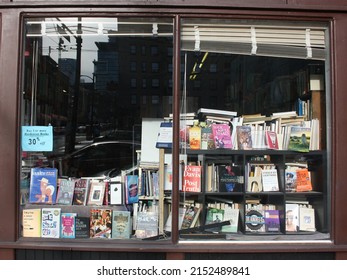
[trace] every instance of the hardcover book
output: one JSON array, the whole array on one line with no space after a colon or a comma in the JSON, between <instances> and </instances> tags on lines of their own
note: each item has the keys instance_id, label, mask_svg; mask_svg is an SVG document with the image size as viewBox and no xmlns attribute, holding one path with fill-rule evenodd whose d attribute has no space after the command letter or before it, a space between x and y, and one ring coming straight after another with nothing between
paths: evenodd
<instances>
[{"instance_id":1,"label":"hardcover book","mask_svg":"<svg viewBox=\"0 0 347 280\"><path fill-rule=\"evenodd\" d=\"M75 238L75 221L77 214L75 213L62 213L61 216L61 238Z\"/></svg>"},{"instance_id":2,"label":"hardcover book","mask_svg":"<svg viewBox=\"0 0 347 280\"><path fill-rule=\"evenodd\" d=\"M184 192L201 192L201 174L202 168L201 166L193 165L185 165L183 175L183 186L182 188Z\"/></svg>"},{"instance_id":3,"label":"hardcover book","mask_svg":"<svg viewBox=\"0 0 347 280\"><path fill-rule=\"evenodd\" d=\"M73 200L73 205L86 205L87 203L88 196L89 190L89 179L85 178L81 178L76 180L75 185Z\"/></svg>"},{"instance_id":4,"label":"hardcover book","mask_svg":"<svg viewBox=\"0 0 347 280\"><path fill-rule=\"evenodd\" d=\"M296 151L301 152L309 152L311 133L311 129L307 127L296 126L292 126L290 131L290 135L288 147L288 150Z\"/></svg>"},{"instance_id":5,"label":"hardcover book","mask_svg":"<svg viewBox=\"0 0 347 280\"><path fill-rule=\"evenodd\" d=\"M132 225L131 216L129 211L119 211L113 210L112 217L112 238L117 239L129 239L131 235L132 231Z\"/></svg>"},{"instance_id":6,"label":"hardcover book","mask_svg":"<svg viewBox=\"0 0 347 280\"><path fill-rule=\"evenodd\" d=\"M249 209L247 209L245 215L245 222L246 232L265 232L265 225L264 210L260 210L251 208Z\"/></svg>"},{"instance_id":7,"label":"hardcover book","mask_svg":"<svg viewBox=\"0 0 347 280\"><path fill-rule=\"evenodd\" d=\"M127 175L125 179L126 189L126 196L127 204L131 204L136 203L139 201L138 186L139 180L139 176L137 175Z\"/></svg>"},{"instance_id":8,"label":"hardcover book","mask_svg":"<svg viewBox=\"0 0 347 280\"><path fill-rule=\"evenodd\" d=\"M30 192L29 201L30 203L47 204L54 204L56 200L57 188L57 169L53 168L32 168L30 178Z\"/></svg>"},{"instance_id":9,"label":"hardcover book","mask_svg":"<svg viewBox=\"0 0 347 280\"><path fill-rule=\"evenodd\" d=\"M90 238L90 218L88 217L78 217L78 215L75 219L75 238Z\"/></svg>"},{"instance_id":10,"label":"hardcover book","mask_svg":"<svg viewBox=\"0 0 347 280\"><path fill-rule=\"evenodd\" d=\"M103 205L104 198L105 192L105 182L103 181L92 180L90 183L90 188L89 192L88 201L87 205L93 205L98 206Z\"/></svg>"},{"instance_id":11,"label":"hardcover book","mask_svg":"<svg viewBox=\"0 0 347 280\"><path fill-rule=\"evenodd\" d=\"M237 126L236 129L236 135L238 147L239 150L251 150L253 147L252 141L251 126Z\"/></svg>"},{"instance_id":12,"label":"hardcover book","mask_svg":"<svg viewBox=\"0 0 347 280\"><path fill-rule=\"evenodd\" d=\"M207 225L215 223L219 223L223 221L224 219L224 209L221 209L210 207L207 211L205 225ZM217 226L212 228L206 229L206 231L215 232L219 232L221 231L221 227Z\"/></svg>"},{"instance_id":13,"label":"hardcover book","mask_svg":"<svg viewBox=\"0 0 347 280\"><path fill-rule=\"evenodd\" d=\"M75 185L75 182L76 181L63 178L59 178L58 181L58 189L57 193L56 204L65 205L72 205L73 198Z\"/></svg>"},{"instance_id":14,"label":"hardcover book","mask_svg":"<svg viewBox=\"0 0 347 280\"><path fill-rule=\"evenodd\" d=\"M229 221L230 223L230 225L228 225L222 226L221 232L225 232L236 233L238 232L239 214L239 209L235 208L230 207L232 206L227 205L226 206L224 209L224 216L223 220L225 221Z\"/></svg>"},{"instance_id":15,"label":"hardcover book","mask_svg":"<svg viewBox=\"0 0 347 280\"><path fill-rule=\"evenodd\" d=\"M240 166L229 164L219 164L215 166L216 168L219 191L220 192L225 192L242 191L242 186L244 182L244 176L242 175L242 171Z\"/></svg>"},{"instance_id":16,"label":"hardcover book","mask_svg":"<svg viewBox=\"0 0 347 280\"><path fill-rule=\"evenodd\" d=\"M186 209L181 226L181 229L185 229L189 228L194 227L198 219L201 209L200 207L193 205L191 205Z\"/></svg>"},{"instance_id":17,"label":"hardcover book","mask_svg":"<svg viewBox=\"0 0 347 280\"><path fill-rule=\"evenodd\" d=\"M22 223L23 229L22 236L25 237L41 237L41 209L23 209L22 216Z\"/></svg>"},{"instance_id":18,"label":"hardcover book","mask_svg":"<svg viewBox=\"0 0 347 280\"><path fill-rule=\"evenodd\" d=\"M59 208L43 208L42 210L41 237L44 238L58 238L60 237L61 215L61 209Z\"/></svg>"},{"instance_id":19,"label":"hardcover book","mask_svg":"<svg viewBox=\"0 0 347 280\"><path fill-rule=\"evenodd\" d=\"M212 130L214 141L214 145L217 150L219 148L232 149L231 130L229 125L228 124L220 123L218 124L212 124Z\"/></svg>"},{"instance_id":20,"label":"hardcover book","mask_svg":"<svg viewBox=\"0 0 347 280\"><path fill-rule=\"evenodd\" d=\"M277 173L277 169L263 169L261 173L262 177L262 181L263 191L279 191L279 186Z\"/></svg>"},{"instance_id":21,"label":"hardcover book","mask_svg":"<svg viewBox=\"0 0 347 280\"><path fill-rule=\"evenodd\" d=\"M265 214L264 213L265 227L265 231L268 232L280 232L280 221L279 210L264 210Z\"/></svg>"},{"instance_id":22,"label":"hardcover book","mask_svg":"<svg viewBox=\"0 0 347 280\"><path fill-rule=\"evenodd\" d=\"M299 228L299 204L294 204L286 203L286 231L289 232L297 232Z\"/></svg>"},{"instance_id":23,"label":"hardcover book","mask_svg":"<svg viewBox=\"0 0 347 280\"><path fill-rule=\"evenodd\" d=\"M312 208L301 206L299 209L299 230L302 231L308 231L312 232L316 231L315 220L315 212L314 208Z\"/></svg>"},{"instance_id":24,"label":"hardcover book","mask_svg":"<svg viewBox=\"0 0 347 280\"><path fill-rule=\"evenodd\" d=\"M112 210L108 209L91 209L90 212L90 238L111 238L112 234Z\"/></svg>"}]
</instances>

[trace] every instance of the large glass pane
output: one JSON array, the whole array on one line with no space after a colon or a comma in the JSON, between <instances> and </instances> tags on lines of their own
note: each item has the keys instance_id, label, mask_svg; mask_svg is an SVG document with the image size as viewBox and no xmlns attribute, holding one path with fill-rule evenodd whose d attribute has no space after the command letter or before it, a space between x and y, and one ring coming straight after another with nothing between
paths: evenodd
<instances>
[{"instance_id":1,"label":"large glass pane","mask_svg":"<svg viewBox=\"0 0 347 280\"><path fill-rule=\"evenodd\" d=\"M241 241L246 240L272 240L281 241L296 240L329 239L329 185L328 181L326 129L327 125L325 73L327 52L325 40L327 33L326 27L299 23L185 19L182 23L181 46L181 60L184 65L182 90L183 94L181 110L182 114L180 126L181 132L182 185L180 194L182 219L180 236L181 240L211 239Z\"/></svg>"},{"instance_id":2,"label":"large glass pane","mask_svg":"<svg viewBox=\"0 0 347 280\"><path fill-rule=\"evenodd\" d=\"M20 198L22 221L21 236L28 237L141 239L157 235L163 231L163 193L159 186L159 149L155 147L162 119L172 111L172 71L168 71L172 63L172 19L160 18L58 18L32 18L24 21L25 45L21 113L22 166ZM39 218L37 225L33 222L37 214Z\"/></svg>"}]
</instances>

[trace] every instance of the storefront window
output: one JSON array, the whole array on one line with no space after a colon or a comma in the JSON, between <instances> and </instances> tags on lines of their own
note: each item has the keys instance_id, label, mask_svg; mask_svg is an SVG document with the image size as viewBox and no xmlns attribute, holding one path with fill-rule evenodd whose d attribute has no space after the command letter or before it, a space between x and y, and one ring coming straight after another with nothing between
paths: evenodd
<instances>
[{"instance_id":1,"label":"storefront window","mask_svg":"<svg viewBox=\"0 0 347 280\"><path fill-rule=\"evenodd\" d=\"M25 54L24 58L21 115L22 170L20 195L21 213L21 237L73 238L142 239L157 235L163 223L161 204L162 195L159 186L159 149L155 146L162 119L171 113L172 88L167 87L173 76L168 70L174 59L167 51L173 47L172 19L157 18L33 18L25 20ZM148 87L143 81L152 81L152 87ZM152 65L152 71L146 71L146 65ZM135 65L143 65L141 69Z\"/></svg>"},{"instance_id":2,"label":"storefront window","mask_svg":"<svg viewBox=\"0 0 347 280\"><path fill-rule=\"evenodd\" d=\"M293 240L329 239L329 195L327 157L327 91L325 74L327 53L326 42L327 30L325 26L301 23L185 19L181 27L181 55L184 65L182 114L180 127L181 167L182 174L180 190L180 241L215 239L237 241L250 240L284 241Z\"/></svg>"}]
</instances>

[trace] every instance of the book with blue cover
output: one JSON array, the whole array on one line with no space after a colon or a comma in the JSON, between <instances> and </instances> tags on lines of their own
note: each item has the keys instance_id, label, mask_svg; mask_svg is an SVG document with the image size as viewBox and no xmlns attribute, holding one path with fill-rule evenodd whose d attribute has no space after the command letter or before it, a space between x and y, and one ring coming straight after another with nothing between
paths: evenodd
<instances>
[{"instance_id":1,"label":"book with blue cover","mask_svg":"<svg viewBox=\"0 0 347 280\"><path fill-rule=\"evenodd\" d=\"M57 168L32 168L30 176L30 184L29 203L48 204L54 204L56 200L57 190Z\"/></svg>"}]
</instances>

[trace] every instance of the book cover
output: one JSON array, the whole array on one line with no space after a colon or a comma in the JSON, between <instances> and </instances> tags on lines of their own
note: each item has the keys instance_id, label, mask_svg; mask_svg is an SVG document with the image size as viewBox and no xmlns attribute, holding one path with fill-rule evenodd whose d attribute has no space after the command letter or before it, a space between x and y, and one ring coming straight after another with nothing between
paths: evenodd
<instances>
[{"instance_id":1,"label":"book cover","mask_svg":"<svg viewBox=\"0 0 347 280\"><path fill-rule=\"evenodd\" d=\"M183 175L183 184L182 188L184 192L201 192L201 175L202 167L197 165L185 165Z\"/></svg>"},{"instance_id":2,"label":"book cover","mask_svg":"<svg viewBox=\"0 0 347 280\"><path fill-rule=\"evenodd\" d=\"M197 126L199 125L195 125L189 128L189 145L190 149L197 150L201 148L201 127Z\"/></svg>"},{"instance_id":3,"label":"book cover","mask_svg":"<svg viewBox=\"0 0 347 280\"><path fill-rule=\"evenodd\" d=\"M123 185L121 181L111 181L109 182L110 194L110 204L113 205L122 205L123 203Z\"/></svg>"},{"instance_id":4,"label":"book cover","mask_svg":"<svg viewBox=\"0 0 347 280\"><path fill-rule=\"evenodd\" d=\"M102 208L104 209L91 209L90 212L90 238L111 238L112 234L112 210Z\"/></svg>"},{"instance_id":5,"label":"book cover","mask_svg":"<svg viewBox=\"0 0 347 280\"><path fill-rule=\"evenodd\" d=\"M301 206L299 209L299 230L302 231L308 231L312 232L316 231L315 220L315 212L314 208L312 208Z\"/></svg>"},{"instance_id":6,"label":"book cover","mask_svg":"<svg viewBox=\"0 0 347 280\"><path fill-rule=\"evenodd\" d=\"M141 238L141 239L150 237L158 235L158 226L159 220L158 213L154 212L138 212L137 214L137 218L136 229L135 234L136 238Z\"/></svg>"},{"instance_id":7,"label":"book cover","mask_svg":"<svg viewBox=\"0 0 347 280\"><path fill-rule=\"evenodd\" d=\"M93 205L98 206L103 205L104 198L105 192L105 182L103 181L92 180L90 183L90 188L88 197L88 201L87 205Z\"/></svg>"},{"instance_id":8,"label":"book cover","mask_svg":"<svg viewBox=\"0 0 347 280\"><path fill-rule=\"evenodd\" d=\"M287 169L285 172L285 188L286 192L296 192L297 184L297 175L296 170L291 169Z\"/></svg>"},{"instance_id":9,"label":"book cover","mask_svg":"<svg viewBox=\"0 0 347 280\"><path fill-rule=\"evenodd\" d=\"M76 227L75 226L76 218L77 214L75 213L61 213L61 233L60 237L63 238L75 238L75 231Z\"/></svg>"},{"instance_id":10,"label":"book cover","mask_svg":"<svg viewBox=\"0 0 347 280\"><path fill-rule=\"evenodd\" d=\"M113 210L112 217L112 238L117 239L129 239L131 235L132 228L131 213L128 211L121 211Z\"/></svg>"},{"instance_id":11,"label":"book cover","mask_svg":"<svg viewBox=\"0 0 347 280\"><path fill-rule=\"evenodd\" d=\"M159 131L156 144L156 148L172 148L172 122L162 122L160 125Z\"/></svg>"},{"instance_id":12,"label":"book cover","mask_svg":"<svg viewBox=\"0 0 347 280\"><path fill-rule=\"evenodd\" d=\"M239 151L240 150L251 150L253 147L252 141L251 126L237 126L236 129L236 137Z\"/></svg>"},{"instance_id":13,"label":"book cover","mask_svg":"<svg viewBox=\"0 0 347 280\"><path fill-rule=\"evenodd\" d=\"M59 208L43 208L42 210L41 237L44 238L59 238L60 236L61 216L61 209Z\"/></svg>"},{"instance_id":14,"label":"book cover","mask_svg":"<svg viewBox=\"0 0 347 280\"><path fill-rule=\"evenodd\" d=\"M290 135L288 147L288 150L296 151L301 152L309 152L311 133L311 129L307 127L296 126L292 126L290 130Z\"/></svg>"},{"instance_id":15,"label":"book cover","mask_svg":"<svg viewBox=\"0 0 347 280\"><path fill-rule=\"evenodd\" d=\"M265 229L266 232L280 232L280 221L279 210L264 210Z\"/></svg>"},{"instance_id":16,"label":"book cover","mask_svg":"<svg viewBox=\"0 0 347 280\"><path fill-rule=\"evenodd\" d=\"M210 150L215 149L214 140L213 136L212 127L210 126L206 126L201 128L201 149L204 150Z\"/></svg>"},{"instance_id":17,"label":"book cover","mask_svg":"<svg viewBox=\"0 0 347 280\"><path fill-rule=\"evenodd\" d=\"M22 236L25 237L41 237L41 209L23 209L22 216L22 223L23 229Z\"/></svg>"},{"instance_id":18,"label":"book cover","mask_svg":"<svg viewBox=\"0 0 347 280\"><path fill-rule=\"evenodd\" d=\"M263 169L261 172L262 181L263 191L270 191L268 192L275 191L279 191L279 185L278 180L277 169Z\"/></svg>"},{"instance_id":19,"label":"book cover","mask_svg":"<svg viewBox=\"0 0 347 280\"><path fill-rule=\"evenodd\" d=\"M185 229L190 228L195 226L195 222L196 223L200 213L201 209L200 207L193 205L191 205L186 209L181 226L181 229Z\"/></svg>"},{"instance_id":20,"label":"book cover","mask_svg":"<svg viewBox=\"0 0 347 280\"><path fill-rule=\"evenodd\" d=\"M89 190L89 183L90 183L89 179L85 178L81 178L76 180L75 185L73 200L73 205L86 205L87 203L88 196Z\"/></svg>"},{"instance_id":21,"label":"book cover","mask_svg":"<svg viewBox=\"0 0 347 280\"><path fill-rule=\"evenodd\" d=\"M224 216L224 209L220 209L211 207L207 209L205 224L206 225L223 222ZM221 230L221 226L217 226L212 228L206 229L206 231L213 232L220 232Z\"/></svg>"},{"instance_id":22,"label":"book cover","mask_svg":"<svg viewBox=\"0 0 347 280\"><path fill-rule=\"evenodd\" d=\"M214 145L217 150L219 148L232 149L231 130L229 125L223 123L215 124L216 123L212 124L212 134L213 132Z\"/></svg>"},{"instance_id":23,"label":"book cover","mask_svg":"<svg viewBox=\"0 0 347 280\"><path fill-rule=\"evenodd\" d=\"M78 215L75 219L75 238L90 238L90 218L88 217L78 217Z\"/></svg>"},{"instance_id":24,"label":"book cover","mask_svg":"<svg viewBox=\"0 0 347 280\"><path fill-rule=\"evenodd\" d=\"M173 178L172 175L172 165L170 164L165 164L164 169L164 190L166 190L171 191L172 189Z\"/></svg>"},{"instance_id":25,"label":"book cover","mask_svg":"<svg viewBox=\"0 0 347 280\"><path fill-rule=\"evenodd\" d=\"M53 168L32 168L30 178L30 192L29 201L30 203L47 204L54 204L56 200L57 188L57 169Z\"/></svg>"},{"instance_id":26,"label":"book cover","mask_svg":"<svg viewBox=\"0 0 347 280\"><path fill-rule=\"evenodd\" d=\"M219 164L215 166L216 168L219 191L220 192L225 192L242 191L242 185L244 182L244 176L243 176L241 167L236 165L230 164Z\"/></svg>"},{"instance_id":27,"label":"book cover","mask_svg":"<svg viewBox=\"0 0 347 280\"><path fill-rule=\"evenodd\" d=\"M267 130L266 132L265 130L265 134L266 144L268 149L278 150L279 148L278 140L277 137L277 133L275 131L271 131Z\"/></svg>"},{"instance_id":28,"label":"book cover","mask_svg":"<svg viewBox=\"0 0 347 280\"><path fill-rule=\"evenodd\" d=\"M75 185L75 182L76 181L63 178L59 178L58 181L58 188L57 193L56 204L65 205L72 205L73 198Z\"/></svg>"},{"instance_id":29,"label":"book cover","mask_svg":"<svg viewBox=\"0 0 347 280\"><path fill-rule=\"evenodd\" d=\"M255 233L261 232L265 232L265 225L264 210L261 210L250 208L246 210L245 217L245 224L246 232L257 232Z\"/></svg>"},{"instance_id":30,"label":"book cover","mask_svg":"<svg viewBox=\"0 0 347 280\"><path fill-rule=\"evenodd\" d=\"M312 187L310 173L307 168L298 168L296 171L296 191L299 192L312 191Z\"/></svg>"},{"instance_id":31,"label":"book cover","mask_svg":"<svg viewBox=\"0 0 347 280\"><path fill-rule=\"evenodd\" d=\"M252 177L248 177L248 184L247 191L250 192L262 192L263 190L262 177L260 176L254 176Z\"/></svg>"},{"instance_id":32,"label":"book cover","mask_svg":"<svg viewBox=\"0 0 347 280\"><path fill-rule=\"evenodd\" d=\"M139 175L128 175L125 177L126 191L127 204L131 204L136 203L139 201L138 186Z\"/></svg>"},{"instance_id":33,"label":"book cover","mask_svg":"<svg viewBox=\"0 0 347 280\"><path fill-rule=\"evenodd\" d=\"M289 232L297 232L299 228L299 204L294 204L286 203L286 231Z\"/></svg>"},{"instance_id":34,"label":"book cover","mask_svg":"<svg viewBox=\"0 0 347 280\"><path fill-rule=\"evenodd\" d=\"M222 226L221 232L237 233L238 232L239 216L239 209L235 208L230 207L232 206L227 205L226 206L224 209L224 216L223 221L229 221L230 223L230 225L228 225Z\"/></svg>"}]
</instances>

